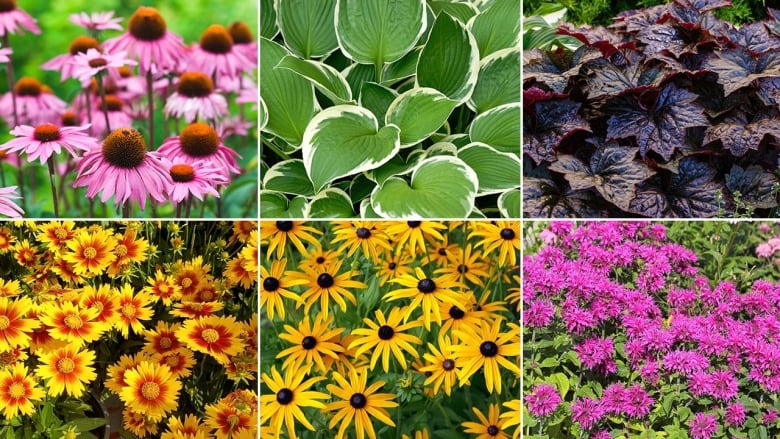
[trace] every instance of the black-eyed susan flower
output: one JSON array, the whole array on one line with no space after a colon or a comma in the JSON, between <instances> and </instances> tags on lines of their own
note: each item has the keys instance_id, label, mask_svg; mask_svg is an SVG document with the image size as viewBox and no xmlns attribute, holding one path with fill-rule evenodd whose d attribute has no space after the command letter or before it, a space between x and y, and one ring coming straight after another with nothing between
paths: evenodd
<instances>
[{"instance_id":1,"label":"black-eyed susan flower","mask_svg":"<svg viewBox=\"0 0 780 439\"><path fill-rule=\"evenodd\" d=\"M461 343L452 346L453 352L462 364L462 368L458 374L459 381L464 382L482 367L488 392L493 392L494 388L499 395L501 391L501 375L499 365L513 372L519 376L521 372L517 364L505 358L520 356L520 343L514 343L515 332L500 332L502 320L498 319L493 322L483 322L475 327L465 325L455 332Z\"/></svg>"},{"instance_id":2,"label":"black-eyed susan flower","mask_svg":"<svg viewBox=\"0 0 780 439\"><path fill-rule=\"evenodd\" d=\"M295 278L291 278L286 270L287 263L287 259L279 259L281 260L271 262L271 271L262 266L260 268L260 309L266 308L268 314L268 318L273 320L275 314L278 314L280 318L284 319L285 315L284 306L284 298L292 299L297 303L302 303L301 297L287 289L299 285L303 285L309 282L305 279Z\"/></svg>"},{"instance_id":3,"label":"black-eyed susan flower","mask_svg":"<svg viewBox=\"0 0 780 439\"><path fill-rule=\"evenodd\" d=\"M308 248L301 252L301 259L299 263L299 267L308 267L316 270L321 268L326 269L336 261L339 259L339 254L334 250L323 249L318 241L314 246Z\"/></svg>"},{"instance_id":4,"label":"black-eyed susan flower","mask_svg":"<svg viewBox=\"0 0 780 439\"><path fill-rule=\"evenodd\" d=\"M101 230L91 233L87 230L81 229L66 244L68 251L64 252L63 259L72 264L74 273L81 275L87 275L91 276L101 274L117 258L113 251L117 243L111 232L106 230Z\"/></svg>"},{"instance_id":5,"label":"black-eyed susan flower","mask_svg":"<svg viewBox=\"0 0 780 439\"><path fill-rule=\"evenodd\" d=\"M462 422L461 425L465 428L465 432L478 435L474 439L508 439L509 437L503 430L501 426L502 423L499 419L499 408L498 404L490 404L487 418L479 409L475 407L471 408L478 418L480 422Z\"/></svg>"},{"instance_id":6,"label":"black-eyed susan flower","mask_svg":"<svg viewBox=\"0 0 780 439\"><path fill-rule=\"evenodd\" d=\"M415 431L414 434L413 438L405 434L402 434L402 439L429 439L429 435L427 429L424 429L419 431Z\"/></svg>"},{"instance_id":7,"label":"black-eyed susan flower","mask_svg":"<svg viewBox=\"0 0 780 439\"><path fill-rule=\"evenodd\" d=\"M499 418L501 422L501 429L504 431L508 431L510 427L515 425L517 426L513 434L513 439L518 439L520 434L521 399L515 399L501 404L509 410L499 415Z\"/></svg>"},{"instance_id":8,"label":"black-eyed susan flower","mask_svg":"<svg viewBox=\"0 0 780 439\"><path fill-rule=\"evenodd\" d=\"M379 285L383 286L390 280L407 274L412 275L414 274L414 270L412 267L412 263L414 262L414 258L406 253L396 254L390 252L386 252L379 262L379 264L377 275L379 278Z\"/></svg>"},{"instance_id":9,"label":"black-eyed susan flower","mask_svg":"<svg viewBox=\"0 0 780 439\"><path fill-rule=\"evenodd\" d=\"M310 430L315 430L301 409L302 407L325 408L325 404L320 401L328 398L327 394L309 390L313 384L325 379L325 376L316 376L308 379L304 379L311 369L312 363L299 368L297 364L292 364L285 371L285 376L281 375L275 367L271 368L270 374L262 373L262 379L271 392L260 396L260 425L269 422L271 429L280 437L282 426L285 426L288 434L292 439L296 438L295 420Z\"/></svg>"},{"instance_id":10,"label":"black-eyed susan flower","mask_svg":"<svg viewBox=\"0 0 780 439\"><path fill-rule=\"evenodd\" d=\"M372 418L376 418L384 424L395 427L395 425L386 409L399 406L394 400L396 394L388 393L376 393L385 383L380 380L368 386L367 381L368 372L366 368L356 369L352 368L346 378L337 372L332 373L335 384L327 384L327 389L337 400L326 405L328 411L337 411L329 423L329 429L340 424L336 438L340 439L347 437L346 431L353 422L358 439L364 439L366 433L370 439L376 439Z\"/></svg>"},{"instance_id":11,"label":"black-eyed susan flower","mask_svg":"<svg viewBox=\"0 0 780 439\"><path fill-rule=\"evenodd\" d=\"M41 326L40 322L34 318L29 318L28 312L32 307L32 302L29 298L25 297L15 299L4 297L0 297L0 352L8 351L20 346L25 347L29 346L33 331Z\"/></svg>"},{"instance_id":12,"label":"black-eyed susan flower","mask_svg":"<svg viewBox=\"0 0 780 439\"><path fill-rule=\"evenodd\" d=\"M364 221L337 221L332 223L333 227L332 230L335 236L331 244L342 243L336 252L343 253L346 249L348 257L353 255L358 249L362 249L363 255L374 263L378 261L381 254L384 250L392 251L392 247L388 242L388 238L383 229L383 222L373 221Z\"/></svg>"},{"instance_id":13,"label":"black-eyed susan flower","mask_svg":"<svg viewBox=\"0 0 780 439\"><path fill-rule=\"evenodd\" d=\"M333 265L321 270L317 270L302 266L303 272L291 272L290 277L294 280L306 280L302 284L306 289L299 298L305 303L304 313L308 314L312 306L319 301L321 311L326 318L329 314L330 300L336 302L342 311L346 311L347 307L345 298L355 305L356 301L355 296L346 288L366 288L367 285L351 278L361 272L352 269L338 275L342 265L342 261L336 261Z\"/></svg>"},{"instance_id":14,"label":"black-eyed susan flower","mask_svg":"<svg viewBox=\"0 0 780 439\"><path fill-rule=\"evenodd\" d=\"M36 409L33 402L45 398L45 393L42 389L38 387L37 382L33 377L28 375L28 368L22 363L16 363L9 368L0 370L0 404L6 419L11 419L20 413L24 415L32 415Z\"/></svg>"},{"instance_id":15,"label":"black-eyed susan flower","mask_svg":"<svg viewBox=\"0 0 780 439\"><path fill-rule=\"evenodd\" d=\"M519 286L513 288L509 288L507 292L508 293L505 298L506 302L510 304L514 304L516 312L520 313L520 304L522 296L521 289ZM520 283L520 276L513 276L514 281L518 286Z\"/></svg>"},{"instance_id":16,"label":"black-eyed susan flower","mask_svg":"<svg viewBox=\"0 0 780 439\"><path fill-rule=\"evenodd\" d=\"M70 344L48 353L40 353L39 358L41 363L36 370L36 375L42 379L46 380L46 386L50 395L57 396L63 393L76 397L81 397L86 389L85 385L97 378L93 365L95 361L95 353L91 350L82 350L80 346Z\"/></svg>"},{"instance_id":17,"label":"black-eyed susan flower","mask_svg":"<svg viewBox=\"0 0 780 439\"><path fill-rule=\"evenodd\" d=\"M69 302L55 303L50 302L43 305L43 313L40 320L46 325L50 327L50 335L56 339L61 340L81 346L99 339L104 332L111 328L109 325L97 320L99 313L98 309L94 308L77 306Z\"/></svg>"},{"instance_id":18,"label":"black-eyed susan flower","mask_svg":"<svg viewBox=\"0 0 780 439\"><path fill-rule=\"evenodd\" d=\"M426 251L426 238L431 239L435 239L440 241L444 239L439 230L446 229L446 226L440 223L428 221L407 221L405 222L391 222L385 230L393 241L396 247L396 253L400 253L406 248L411 256L418 256L418 247L421 253Z\"/></svg>"},{"instance_id":19,"label":"black-eyed susan flower","mask_svg":"<svg viewBox=\"0 0 780 439\"><path fill-rule=\"evenodd\" d=\"M332 328L332 317L325 317L319 313L311 325L308 317L304 317L297 329L289 325L284 325L285 333L280 333L278 337L295 345L283 350L275 358L285 358L282 368L286 369L292 364L299 366L313 362L321 372L326 373L329 369L323 360L323 356L329 357L332 361L338 359L338 353L344 351L343 347L335 342L345 328Z\"/></svg>"},{"instance_id":20,"label":"black-eyed susan flower","mask_svg":"<svg viewBox=\"0 0 780 439\"><path fill-rule=\"evenodd\" d=\"M210 316L186 321L176 333L177 338L183 341L187 347L195 351L211 355L221 363L228 363L228 356L238 354L242 349L239 336L241 330L240 326L232 316Z\"/></svg>"},{"instance_id":21,"label":"black-eyed susan flower","mask_svg":"<svg viewBox=\"0 0 780 439\"><path fill-rule=\"evenodd\" d=\"M143 321L150 320L154 312L151 307L153 303L152 297L141 291L135 293L131 284L123 284L119 291L119 318L116 322L116 327L124 337L127 337L131 329L133 333L141 334L145 330Z\"/></svg>"},{"instance_id":22,"label":"black-eyed susan flower","mask_svg":"<svg viewBox=\"0 0 780 439\"><path fill-rule=\"evenodd\" d=\"M142 413L151 420L160 420L170 412L176 409L178 402L178 394L183 384L174 378L168 366L145 361L141 361L135 368L129 369L124 373L125 385L119 395L125 405L135 412Z\"/></svg>"},{"instance_id":23,"label":"black-eyed susan flower","mask_svg":"<svg viewBox=\"0 0 780 439\"><path fill-rule=\"evenodd\" d=\"M421 326L420 322L416 320L405 324L401 324L402 317L409 312L408 308L393 307L387 318L381 310L375 310L376 323L368 318L363 319L368 328L357 328L352 333L358 337L350 343L349 348L357 348L355 355L358 356L369 350L373 350L370 363L370 369L373 370L380 355L384 372L389 372L389 359L391 351L404 370L408 367L402 350L406 351L415 358L420 358L412 344L422 344L420 338L410 334L405 334L404 331Z\"/></svg>"},{"instance_id":24,"label":"black-eyed susan flower","mask_svg":"<svg viewBox=\"0 0 780 439\"><path fill-rule=\"evenodd\" d=\"M498 249L498 266L504 266L508 263L511 267L517 264L517 256L520 250L520 230L518 221L498 221L494 222L477 222L473 223L473 229L470 233L470 238L482 238L476 245L483 248L486 255Z\"/></svg>"},{"instance_id":25,"label":"black-eyed susan flower","mask_svg":"<svg viewBox=\"0 0 780 439\"><path fill-rule=\"evenodd\" d=\"M407 287L389 292L384 296L385 300L390 301L407 298L412 299L409 308L410 313L404 316L404 322L409 319L413 310L420 306L422 310L422 319L426 329L430 330L431 317L440 326L442 319L440 309L442 303L448 303L452 305L462 306L462 296L452 289L460 284L447 277L440 276L435 278L428 277L420 267L416 267L414 276L409 273L389 281Z\"/></svg>"},{"instance_id":26,"label":"black-eyed susan flower","mask_svg":"<svg viewBox=\"0 0 780 439\"><path fill-rule=\"evenodd\" d=\"M440 335L438 341L439 348L428 342L429 353L424 354L423 357L426 360L427 364L418 370L426 374L426 379L424 385L433 385L433 394L436 395L441 387L445 394L449 396L454 385L457 381L457 376L458 368L457 359L453 354L449 337Z\"/></svg>"},{"instance_id":27,"label":"black-eyed susan flower","mask_svg":"<svg viewBox=\"0 0 780 439\"><path fill-rule=\"evenodd\" d=\"M441 274L457 282L463 283L467 280L476 285L484 288L484 280L490 277L488 267L479 251L473 251L472 244L467 244L465 249L458 249L448 253L448 262L441 268L434 271L434 273Z\"/></svg>"},{"instance_id":28,"label":"black-eyed susan flower","mask_svg":"<svg viewBox=\"0 0 780 439\"><path fill-rule=\"evenodd\" d=\"M318 245L318 239L313 234L321 235L323 233L311 226L307 226L301 221L276 221L274 222L261 222L260 229L260 235L261 241L268 243L267 256L269 256L276 250L276 259L281 259L284 253L288 239L292 242L296 249L301 252L305 251L305 246L302 241L306 241L314 245Z\"/></svg>"},{"instance_id":29,"label":"black-eyed susan flower","mask_svg":"<svg viewBox=\"0 0 780 439\"><path fill-rule=\"evenodd\" d=\"M167 420L167 431L163 432L159 439L206 439L209 437L210 429L202 423L200 419L196 416L191 414L186 414L183 419L175 415Z\"/></svg>"}]
</instances>

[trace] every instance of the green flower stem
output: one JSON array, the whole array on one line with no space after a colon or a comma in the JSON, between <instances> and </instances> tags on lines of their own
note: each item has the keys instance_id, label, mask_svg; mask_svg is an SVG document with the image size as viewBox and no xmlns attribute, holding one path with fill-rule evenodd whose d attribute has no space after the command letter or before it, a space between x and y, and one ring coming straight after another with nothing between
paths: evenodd
<instances>
[{"instance_id":1,"label":"green flower stem","mask_svg":"<svg viewBox=\"0 0 780 439\"><path fill-rule=\"evenodd\" d=\"M54 179L55 170L54 163L54 159L53 155L48 158L48 167L51 187L53 200L53 207L55 218L60 218L59 211L58 200L56 186Z\"/></svg>"},{"instance_id":2,"label":"green flower stem","mask_svg":"<svg viewBox=\"0 0 780 439\"><path fill-rule=\"evenodd\" d=\"M106 102L105 90L103 82L103 71L97 73L96 78L99 93L101 100L101 104L104 116L106 127L107 133L111 134L110 120L109 122L108 110Z\"/></svg>"},{"instance_id":3,"label":"green flower stem","mask_svg":"<svg viewBox=\"0 0 780 439\"><path fill-rule=\"evenodd\" d=\"M148 110L149 143L148 146L149 149L156 149L154 141L154 104L153 81L153 77L151 71L146 73L147 97L149 107Z\"/></svg>"},{"instance_id":4,"label":"green flower stem","mask_svg":"<svg viewBox=\"0 0 780 439\"><path fill-rule=\"evenodd\" d=\"M12 59L10 56L7 65L7 78L12 100L12 111L14 127L19 125L18 114L18 109L16 96L13 63ZM26 203L23 166L21 163L17 170L17 181L21 198L20 201L20 206L23 210L27 210L25 205ZM8 33L2 36L2 43L3 47L10 47Z\"/></svg>"}]
</instances>

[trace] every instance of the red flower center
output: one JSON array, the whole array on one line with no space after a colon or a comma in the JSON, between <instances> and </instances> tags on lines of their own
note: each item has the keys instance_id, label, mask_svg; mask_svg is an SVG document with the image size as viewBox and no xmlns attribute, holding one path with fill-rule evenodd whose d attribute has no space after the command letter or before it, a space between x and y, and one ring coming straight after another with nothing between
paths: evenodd
<instances>
[{"instance_id":1,"label":"red flower center","mask_svg":"<svg viewBox=\"0 0 780 439\"><path fill-rule=\"evenodd\" d=\"M128 26L128 30L131 35L139 40L148 41L154 41L158 40L164 36L167 28L166 22L155 8L142 6L137 9L130 19Z\"/></svg>"},{"instance_id":2,"label":"red flower center","mask_svg":"<svg viewBox=\"0 0 780 439\"><path fill-rule=\"evenodd\" d=\"M34 129L33 138L38 141L43 142L48 142L55 141L60 139L60 132L59 127L53 124L47 123L38 126Z\"/></svg>"}]
</instances>

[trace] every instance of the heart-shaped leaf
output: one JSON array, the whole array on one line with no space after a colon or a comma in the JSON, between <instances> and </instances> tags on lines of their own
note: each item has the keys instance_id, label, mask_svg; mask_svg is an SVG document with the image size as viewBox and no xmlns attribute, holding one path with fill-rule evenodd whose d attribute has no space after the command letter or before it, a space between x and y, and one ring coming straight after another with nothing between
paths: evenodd
<instances>
[{"instance_id":1,"label":"heart-shaped leaf","mask_svg":"<svg viewBox=\"0 0 780 439\"><path fill-rule=\"evenodd\" d=\"M371 82L364 82L361 89L359 101L360 105L370 110L375 115L378 120L383 120L391 103L393 102L398 95L393 90L378 84Z\"/></svg>"},{"instance_id":2,"label":"heart-shaped leaf","mask_svg":"<svg viewBox=\"0 0 780 439\"><path fill-rule=\"evenodd\" d=\"M338 47L334 23L336 0L276 0L276 7L278 11L278 21L282 35L286 44L295 54L307 59L326 55Z\"/></svg>"},{"instance_id":3,"label":"heart-shaped leaf","mask_svg":"<svg viewBox=\"0 0 780 439\"><path fill-rule=\"evenodd\" d=\"M403 179L395 177L390 178L373 190L371 197L371 206L376 213L385 218L407 219L412 218L466 218L471 211L478 188L477 174L463 161L454 157L438 156L423 160L413 171L410 184Z\"/></svg>"},{"instance_id":4,"label":"heart-shaped leaf","mask_svg":"<svg viewBox=\"0 0 780 439\"><path fill-rule=\"evenodd\" d=\"M351 90L347 82L336 69L326 64L314 61L302 60L294 56L289 55L284 57L276 67L277 69L281 68L288 69L308 80L321 92L335 103L346 103L352 100L352 95Z\"/></svg>"},{"instance_id":5,"label":"heart-shaped leaf","mask_svg":"<svg viewBox=\"0 0 780 439\"><path fill-rule=\"evenodd\" d=\"M483 59L480 63L480 68L477 83L467 105L477 113L482 113L497 106L520 101L520 79L521 65L520 60L521 56L519 48L510 48L495 52Z\"/></svg>"},{"instance_id":6,"label":"heart-shaped leaf","mask_svg":"<svg viewBox=\"0 0 780 439\"><path fill-rule=\"evenodd\" d=\"M488 8L470 20L469 28L476 40L482 58L498 50L519 45L520 36L520 3L516 0L495 0Z\"/></svg>"},{"instance_id":7,"label":"heart-shaped leaf","mask_svg":"<svg viewBox=\"0 0 780 439\"><path fill-rule=\"evenodd\" d=\"M396 124L401 130L400 138L402 147L407 147L415 144L425 139L441 127L457 104L435 89L429 88L415 88L398 96L391 104L387 111L385 118L385 124Z\"/></svg>"},{"instance_id":8,"label":"heart-shaped leaf","mask_svg":"<svg viewBox=\"0 0 780 439\"><path fill-rule=\"evenodd\" d=\"M328 108L315 116L304 132L302 144L303 160L308 174L317 192L334 179L377 168L392 158L400 148L399 128L394 125L388 125L379 129L377 120L371 112L365 108L348 105L341 105Z\"/></svg>"},{"instance_id":9,"label":"heart-shaped leaf","mask_svg":"<svg viewBox=\"0 0 780 439\"><path fill-rule=\"evenodd\" d=\"M342 189L332 188L328 188L316 195L310 202L307 209L307 218L354 218L355 214L350 197Z\"/></svg>"},{"instance_id":10,"label":"heart-shaped leaf","mask_svg":"<svg viewBox=\"0 0 780 439\"><path fill-rule=\"evenodd\" d=\"M296 197L289 201L285 195L279 192L274 191L260 190L260 216L264 218L303 218L307 200L303 197Z\"/></svg>"},{"instance_id":11,"label":"heart-shaped leaf","mask_svg":"<svg viewBox=\"0 0 780 439\"><path fill-rule=\"evenodd\" d=\"M283 47L272 41L261 38L260 45L261 56L260 69L260 93L267 107L268 121L264 130L281 138L293 145L300 145L304 131L315 112L315 101L313 87L309 81L287 69L278 69L274 68L289 52Z\"/></svg>"},{"instance_id":12,"label":"heart-shaped leaf","mask_svg":"<svg viewBox=\"0 0 780 439\"><path fill-rule=\"evenodd\" d=\"M431 8L434 14L437 15L444 12L461 21L466 23L479 12L477 8L469 2L454 2L450 0L429 0L428 4Z\"/></svg>"},{"instance_id":13,"label":"heart-shaped leaf","mask_svg":"<svg viewBox=\"0 0 780 439\"><path fill-rule=\"evenodd\" d=\"M458 157L475 171L479 180L479 195L489 194L502 192L508 189L520 187L520 173L521 163L518 155L509 153L502 153L485 144L479 143L473 143L458 151Z\"/></svg>"},{"instance_id":14,"label":"heart-shaped leaf","mask_svg":"<svg viewBox=\"0 0 780 439\"><path fill-rule=\"evenodd\" d=\"M500 195L498 201L498 208L503 218L519 218L521 210L521 191L517 189L505 192Z\"/></svg>"},{"instance_id":15,"label":"heart-shaped leaf","mask_svg":"<svg viewBox=\"0 0 780 439\"><path fill-rule=\"evenodd\" d=\"M277 163L265 172L263 176L263 188L269 190L290 194L306 196L311 196L316 194L308 177L302 160L293 159Z\"/></svg>"},{"instance_id":16,"label":"heart-shaped leaf","mask_svg":"<svg viewBox=\"0 0 780 439\"><path fill-rule=\"evenodd\" d=\"M347 56L359 63L376 65L380 70L383 64L395 61L411 50L426 27L425 0L338 0L336 8L336 29L339 46Z\"/></svg>"},{"instance_id":17,"label":"heart-shaped leaf","mask_svg":"<svg viewBox=\"0 0 780 439\"><path fill-rule=\"evenodd\" d=\"M472 123L469 129L469 136L472 142L479 142L487 144L502 152L520 154L521 120L521 105L519 102L499 106L491 109L477 116Z\"/></svg>"},{"instance_id":18,"label":"heart-shaped leaf","mask_svg":"<svg viewBox=\"0 0 780 439\"><path fill-rule=\"evenodd\" d=\"M430 87L436 89L457 102L462 103L469 99L476 84L479 67L479 51L474 38L464 25L445 13L440 13L433 26L429 37L421 54L417 67L416 85L422 87Z\"/></svg>"}]
</instances>

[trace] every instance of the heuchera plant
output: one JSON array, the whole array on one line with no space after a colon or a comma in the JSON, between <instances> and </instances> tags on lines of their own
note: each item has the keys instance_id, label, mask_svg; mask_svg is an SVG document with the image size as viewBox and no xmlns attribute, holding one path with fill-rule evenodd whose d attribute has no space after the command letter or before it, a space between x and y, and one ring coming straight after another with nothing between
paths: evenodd
<instances>
[{"instance_id":1,"label":"heuchera plant","mask_svg":"<svg viewBox=\"0 0 780 439\"><path fill-rule=\"evenodd\" d=\"M329 218L340 217L397 218L428 217L444 218L520 216L520 3L516 0L474 0L454 2L427 0L261 0L261 99L262 161L261 216L271 218L296 217Z\"/></svg>"},{"instance_id":2,"label":"heuchera plant","mask_svg":"<svg viewBox=\"0 0 780 439\"><path fill-rule=\"evenodd\" d=\"M724 276L737 282L718 280L727 251L718 255L714 248L703 248L697 253L667 237L673 230L661 224L641 223L598 222L576 225L556 221L538 235L546 244L523 259L524 403L524 437L531 439L554 438L643 438L694 439L779 437L780 427L778 420L780 381L780 307L780 285L755 275L753 268L742 271L750 277L740 280L736 270ZM717 270L705 270L709 258L717 259ZM725 247L745 245L732 240L731 234ZM685 241L696 241L689 232Z\"/></svg>"},{"instance_id":3,"label":"heuchera plant","mask_svg":"<svg viewBox=\"0 0 780 439\"><path fill-rule=\"evenodd\" d=\"M559 26L558 33L575 37L584 44L574 52L561 47L552 51L531 50L523 53L523 133L524 165L523 196L525 217L584 217L710 217L726 215L774 215L778 207L778 160L780 128L780 11L769 8L768 19L738 27L717 18L712 11L731 5L729 0L677 0L668 4L621 13L609 28Z\"/></svg>"}]
</instances>

